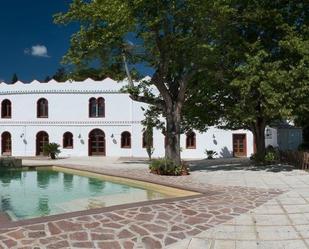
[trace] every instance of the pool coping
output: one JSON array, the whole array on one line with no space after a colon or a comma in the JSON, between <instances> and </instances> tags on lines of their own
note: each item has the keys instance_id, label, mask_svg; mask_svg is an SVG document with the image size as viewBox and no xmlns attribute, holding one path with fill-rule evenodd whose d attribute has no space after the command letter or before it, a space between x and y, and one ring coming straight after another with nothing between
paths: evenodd
<instances>
[{"instance_id":1,"label":"pool coping","mask_svg":"<svg viewBox=\"0 0 309 249\"><path fill-rule=\"evenodd\" d=\"M65 213L28 219L23 220L19 221L14 221L4 222L0 224L0 231L15 228L21 226L26 226L49 222L83 216L98 214L117 210L133 208L147 206L156 204L169 203L177 201L194 199L196 198L200 198L217 194L222 191L214 191L202 189L190 188L182 187L178 185L172 184L167 184L166 182L162 182L154 180L146 180L142 178L136 177L128 177L120 175L108 173L104 173L94 169L90 169L76 168L77 167L84 167L81 165L76 165L72 166L68 165L50 165L48 166L44 165L44 167L50 167L54 166L69 169L82 171L90 173L94 173L107 176L116 177L127 179L140 181L164 186L197 193L198 194L193 195L155 200L130 203L105 207L86 210ZM42 166L25 166L27 167L31 167L38 168Z\"/></svg>"}]
</instances>

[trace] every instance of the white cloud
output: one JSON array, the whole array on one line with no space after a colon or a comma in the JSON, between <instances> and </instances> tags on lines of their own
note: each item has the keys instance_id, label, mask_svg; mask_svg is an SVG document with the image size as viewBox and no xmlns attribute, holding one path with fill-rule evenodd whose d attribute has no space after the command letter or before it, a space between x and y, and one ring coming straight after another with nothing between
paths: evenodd
<instances>
[{"instance_id":1,"label":"white cloud","mask_svg":"<svg viewBox=\"0 0 309 249\"><path fill-rule=\"evenodd\" d=\"M37 57L45 57L47 58L51 56L48 55L48 51L46 46L42 45L35 45L30 48L26 48L24 51L25 54L30 55Z\"/></svg>"}]
</instances>

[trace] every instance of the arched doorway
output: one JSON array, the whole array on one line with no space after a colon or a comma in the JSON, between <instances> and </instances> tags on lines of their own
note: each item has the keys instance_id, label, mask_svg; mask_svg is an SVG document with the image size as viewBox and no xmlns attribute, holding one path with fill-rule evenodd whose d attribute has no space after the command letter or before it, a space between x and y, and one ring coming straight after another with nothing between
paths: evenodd
<instances>
[{"instance_id":1,"label":"arched doorway","mask_svg":"<svg viewBox=\"0 0 309 249\"><path fill-rule=\"evenodd\" d=\"M2 155L7 156L11 156L12 152L10 151L12 151L12 147L11 134L8 132L3 132L1 136L1 141Z\"/></svg>"},{"instance_id":2,"label":"arched doorway","mask_svg":"<svg viewBox=\"0 0 309 249\"><path fill-rule=\"evenodd\" d=\"M44 131L39 131L41 132L37 133L36 138L36 155L39 156L43 156L44 154L44 145L49 143L49 135Z\"/></svg>"},{"instance_id":3,"label":"arched doorway","mask_svg":"<svg viewBox=\"0 0 309 249\"><path fill-rule=\"evenodd\" d=\"M88 146L89 156L105 156L105 135L103 131L99 129L94 129L89 133Z\"/></svg>"}]
</instances>

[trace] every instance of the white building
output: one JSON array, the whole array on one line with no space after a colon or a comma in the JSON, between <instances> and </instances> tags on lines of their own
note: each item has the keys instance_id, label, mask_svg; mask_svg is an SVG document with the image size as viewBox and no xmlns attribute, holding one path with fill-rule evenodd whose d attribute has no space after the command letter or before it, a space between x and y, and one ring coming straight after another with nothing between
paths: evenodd
<instances>
[{"instance_id":1,"label":"white building","mask_svg":"<svg viewBox=\"0 0 309 249\"><path fill-rule=\"evenodd\" d=\"M48 142L54 142L61 145L61 156L110 156L133 157L146 157L147 153L143 145L143 128L140 122L145 116L140 106L148 107L147 105L132 101L127 94L119 91L127 82L118 83L108 78L102 81L95 81L88 79L82 82L69 82L59 83L53 80L47 83L42 83L35 81L28 84L20 82L13 84L0 83L0 90L1 116L0 122L1 148L2 155L23 156L41 156L43 145ZM193 133L189 136L184 134L181 138L182 158L205 158L205 149L217 151L219 157L244 156L250 156L254 149L252 133L246 130L228 131L212 127L205 133ZM159 131L155 129L153 139L154 157L164 157L164 135Z\"/></svg>"}]
</instances>

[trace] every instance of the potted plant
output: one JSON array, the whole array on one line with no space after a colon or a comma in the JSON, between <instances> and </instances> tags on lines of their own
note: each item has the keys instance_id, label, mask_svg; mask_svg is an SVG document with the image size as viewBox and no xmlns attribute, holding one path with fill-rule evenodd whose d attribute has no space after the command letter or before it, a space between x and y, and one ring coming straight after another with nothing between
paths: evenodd
<instances>
[{"instance_id":1,"label":"potted plant","mask_svg":"<svg viewBox=\"0 0 309 249\"><path fill-rule=\"evenodd\" d=\"M45 154L49 155L53 160L56 159L56 158L60 152L61 152L59 148L60 146L59 144L55 143L47 143L49 144L45 144L43 148Z\"/></svg>"},{"instance_id":2,"label":"potted plant","mask_svg":"<svg viewBox=\"0 0 309 249\"><path fill-rule=\"evenodd\" d=\"M216 154L218 153L212 150L205 150L205 154L207 155L207 159L214 159L214 156L218 155Z\"/></svg>"}]
</instances>

